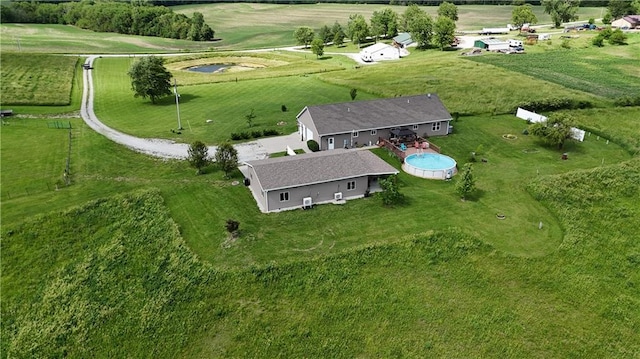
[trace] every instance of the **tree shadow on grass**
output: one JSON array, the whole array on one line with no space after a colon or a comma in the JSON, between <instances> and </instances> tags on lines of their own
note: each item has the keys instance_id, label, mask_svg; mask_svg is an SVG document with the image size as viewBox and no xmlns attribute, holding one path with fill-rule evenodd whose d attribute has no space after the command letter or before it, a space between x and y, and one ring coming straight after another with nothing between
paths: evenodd
<instances>
[{"instance_id":1,"label":"tree shadow on grass","mask_svg":"<svg viewBox=\"0 0 640 359\"><path fill-rule=\"evenodd\" d=\"M174 95L170 95L162 98L157 101L155 105L162 106L168 106L173 105L174 107L176 103ZM200 96L195 95L191 94L180 94L179 101L179 103L187 103L192 100L199 98Z\"/></svg>"}]
</instances>

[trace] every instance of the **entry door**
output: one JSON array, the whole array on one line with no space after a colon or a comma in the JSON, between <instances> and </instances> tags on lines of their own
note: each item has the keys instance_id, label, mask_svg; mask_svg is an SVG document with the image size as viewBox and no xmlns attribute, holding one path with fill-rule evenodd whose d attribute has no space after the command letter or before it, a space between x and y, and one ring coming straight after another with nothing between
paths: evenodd
<instances>
[{"instance_id":1,"label":"entry door","mask_svg":"<svg viewBox=\"0 0 640 359\"><path fill-rule=\"evenodd\" d=\"M334 139L335 138L332 137L328 138L328 148L329 150L333 150L334 148Z\"/></svg>"}]
</instances>

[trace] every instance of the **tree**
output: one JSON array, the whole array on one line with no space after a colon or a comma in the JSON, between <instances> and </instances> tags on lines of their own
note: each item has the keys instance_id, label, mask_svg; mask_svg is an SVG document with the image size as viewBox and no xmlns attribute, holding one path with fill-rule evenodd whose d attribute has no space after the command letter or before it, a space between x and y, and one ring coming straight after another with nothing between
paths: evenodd
<instances>
[{"instance_id":1,"label":"tree","mask_svg":"<svg viewBox=\"0 0 640 359\"><path fill-rule=\"evenodd\" d=\"M252 127L253 124L253 120L257 117L254 112L254 111L253 107L250 112L246 116L245 114L245 118L249 128Z\"/></svg>"},{"instance_id":2,"label":"tree","mask_svg":"<svg viewBox=\"0 0 640 359\"><path fill-rule=\"evenodd\" d=\"M384 205L391 205L401 203L404 198L404 194L400 193L397 179L397 175L392 175L390 176L379 180L379 184L382 189L381 197Z\"/></svg>"},{"instance_id":3,"label":"tree","mask_svg":"<svg viewBox=\"0 0 640 359\"><path fill-rule=\"evenodd\" d=\"M458 20L458 11L457 6L452 3L446 2L442 2L438 8L438 12L437 13L439 17L446 17L450 19L454 22Z\"/></svg>"},{"instance_id":4,"label":"tree","mask_svg":"<svg viewBox=\"0 0 640 359\"><path fill-rule=\"evenodd\" d=\"M335 46L339 46L343 44L346 36L342 27L338 22L335 22L331 30L332 33L334 34L333 39L333 43Z\"/></svg>"},{"instance_id":5,"label":"tree","mask_svg":"<svg viewBox=\"0 0 640 359\"><path fill-rule=\"evenodd\" d=\"M321 57L324 53L324 43L322 39L318 37L315 37L311 44L312 53L316 54L317 58Z\"/></svg>"},{"instance_id":6,"label":"tree","mask_svg":"<svg viewBox=\"0 0 640 359\"><path fill-rule=\"evenodd\" d=\"M382 37L392 37L397 35L398 31L398 16L396 12L389 8L386 8L381 11L374 11L371 18L371 27L373 35L377 38Z\"/></svg>"},{"instance_id":7,"label":"tree","mask_svg":"<svg viewBox=\"0 0 640 359\"><path fill-rule=\"evenodd\" d=\"M354 101L357 95L357 90L356 88L352 88L350 91L350 96L353 102L353 99Z\"/></svg>"},{"instance_id":8,"label":"tree","mask_svg":"<svg viewBox=\"0 0 640 359\"><path fill-rule=\"evenodd\" d=\"M349 16L349 21L347 26L349 34L351 41L359 46L361 43L365 42L370 33L369 27L363 15L359 14L353 14Z\"/></svg>"},{"instance_id":9,"label":"tree","mask_svg":"<svg viewBox=\"0 0 640 359\"><path fill-rule=\"evenodd\" d=\"M332 41L334 36L332 30L329 26L325 25L324 26L320 28L318 36L322 40L324 44L326 44Z\"/></svg>"},{"instance_id":10,"label":"tree","mask_svg":"<svg viewBox=\"0 0 640 359\"><path fill-rule=\"evenodd\" d=\"M609 43L613 45L622 45L626 44L627 39L627 35L623 33L621 29L615 29L611 34L608 39Z\"/></svg>"},{"instance_id":11,"label":"tree","mask_svg":"<svg viewBox=\"0 0 640 359\"><path fill-rule=\"evenodd\" d=\"M471 163L466 163L463 167L455 186L456 193L460 195L462 200L465 200L468 195L475 190L475 180L473 174L473 168Z\"/></svg>"},{"instance_id":12,"label":"tree","mask_svg":"<svg viewBox=\"0 0 640 359\"><path fill-rule=\"evenodd\" d=\"M437 46L442 50L446 48L450 47L455 38L455 25L454 21L447 17L441 16L437 18L437 19L434 25L433 42Z\"/></svg>"},{"instance_id":13,"label":"tree","mask_svg":"<svg viewBox=\"0 0 640 359\"><path fill-rule=\"evenodd\" d=\"M403 25L406 31L410 32L413 40L417 43L418 48L427 48L431 40L433 31L433 21L430 16L416 5L412 4L407 9L403 15Z\"/></svg>"},{"instance_id":14,"label":"tree","mask_svg":"<svg viewBox=\"0 0 640 359\"><path fill-rule=\"evenodd\" d=\"M238 155L237 151L232 144L227 141L220 143L217 149L215 156L216 162L220 169L224 171L226 178L229 178L230 173L238 167Z\"/></svg>"},{"instance_id":15,"label":"tree","mask_svg":"<svg viewBox=\"0 0 640 359\"><path fill-rule=\"evenodd\" d=\"M128 73L131 79L132 90L134 91L134 97L150 98L152 103L155 103L158 98L171 94L171 85L170 80L172 76L170 72L164 67L164 59L159 57L151 56L145 56L133 64Z\"/></svg>"},{"instance_id":16,"label":"tree","mask_svg":"<svg viewBox=\"0 0 640 359\"><path fill-rule=\"evenodd\" d=\"M580 0L542 0L541 6L544 6L544 12L550 15L554 23L555 27L560 27L561 23L570 21L574 21L578 19L577 12Z\"/></svg>"},{"instance_id":17,"label":"tree","mask_svg":"<svg viewBox=\"0 0 640 359\"><path fill-rule=\"evenodd\" d=\"M294 36L297 42L297 44L302 45L306 48L311 42L314 39L315 35L313 29L307 26L303 26L298 28L294 31Z\"/></svg>"},{"instance_id":18,"label":"tree","mask_svg":"<svg viewBox=\"0 0 640 359\"><path fill-rule=\"evenodd\" d=\"M208 157L208 150L207 146L203 143L199 141L195 141L189 146L188 151L188 156L187 160L192 167L196 168L196 174L201 174L201 171L210 161Z\"/></svg>"},{"instance_id":19,"label":"tree","mask_svg":"<svg viewBox=\"0 0 640 359\"><path fill-rule=\"evenodd\" d=\"M546 121L535 123L529 126L529 133L542 138L547 143L553 146L557 146L558 149L562 149L567 139L571 139L571 130L573 122L570 116L565 114L552 114Z\"/></svg>"},{"instance_id":20,"label":"tree","mask_svg":"<svg viewBox=\"0 0 640 359\"><path fill-rule=\"evenodd\" d=\"M512 11L512 24L518 28L521 28L523 24L527 23L532 24L537 24L537 16L533 13L532 6L529 4L519 6L515 7Z\"/></svg>"},{"instance_id":21,"label":"tree","mask_svg":"<svg viewBox=\"0 0 640 359\"><path fill-rule=\"evenodd\" d=\"M610 0L607 8L613 19L617 19L622 17L626 15L634 14L635 10L630 0Z\"/></svg>"}]
</instances>

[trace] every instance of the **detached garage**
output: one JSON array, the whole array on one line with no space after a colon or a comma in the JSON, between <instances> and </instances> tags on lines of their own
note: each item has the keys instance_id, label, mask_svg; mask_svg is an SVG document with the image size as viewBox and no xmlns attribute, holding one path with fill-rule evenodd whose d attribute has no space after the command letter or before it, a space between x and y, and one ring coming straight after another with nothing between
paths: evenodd
<instances>
[{"instance_id":1,"label":"detached garage","mask_svg":"<svg viewBox=\"0 0 640 359\"><path fill-rule=\"evenodd\" d=\"M510 46L508 41L492 38L485 39L481 39L474 42L474 47L488 50L490 51L509 50Z\"/></svg>"}]
</instances>

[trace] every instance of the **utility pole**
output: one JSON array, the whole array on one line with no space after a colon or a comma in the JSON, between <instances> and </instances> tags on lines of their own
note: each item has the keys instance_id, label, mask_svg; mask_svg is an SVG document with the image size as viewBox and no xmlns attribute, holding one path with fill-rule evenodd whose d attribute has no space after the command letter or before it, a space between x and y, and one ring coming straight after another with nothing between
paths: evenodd
<instances>
[{"instance_id":1,"label":"utility pole","mask_svg":"<svg viewBox=\"0 0 640 359\"><path fill-rule=\"evenodd\" d=\"M181 125L180 114L179 103L179 99L180 95L178 94L177 87L177 81L174 77L174 90L176 102L177 114L178 126L178 130L182 130L183 129Z\"/></svg>"}]
</instances>

